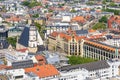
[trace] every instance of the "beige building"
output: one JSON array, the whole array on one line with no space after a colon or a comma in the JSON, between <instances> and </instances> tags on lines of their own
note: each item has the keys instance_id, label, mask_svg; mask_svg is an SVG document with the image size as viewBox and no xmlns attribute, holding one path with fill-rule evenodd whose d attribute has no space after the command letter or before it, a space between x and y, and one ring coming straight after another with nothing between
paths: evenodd
<instances>
[{"instance_id":1,"label":"beige building","mask_svg":"<svg viewBox=\"0 0 120 80\"><path fill-rule=\"evenodd\" d=\"M82 57L87 57L95 59L102 60L117 58L120 58L120 48L116 46L111 46L109 43L109 41L107 44L102 42L107 41L105 36L104 34L102 35L90 36L88 38L88 35L85 36L81 35L83 36L78 36L75 32L75 31L68 30L67 32L54 32L49 36L49 40L48 49L51 50L63 51L64 52L68 55L80 55Z\"/></svg>"},{"instance_id":2,"label":"beige building","mask_svg":"<svg viewBox=\"0 0 120 80\"><path fill-rule=\"evenodd\" d=\"M73 32L71 30L69 34L68 34L53 32L49 37L49 41L48 48L51 50L56 50L63 51L69 55L78 55L83 56L82 51L84 50L81 48L83 44L81 41L83 37L84 39L84 37L75 36L77 35Z\"/></svg>"},{"instance_id":3,"label":"beige building","mask_svg":"<svg viewBox=\"0 0 120 80\"><path fill-rule=\"evenodd\" d=\"M33 22L36 23L40 23L38 24L43 25L45 23L45 19L43 18L37 18L33 19L28 19L28 24L32 24Z\"/></svg>"}]
</instances>

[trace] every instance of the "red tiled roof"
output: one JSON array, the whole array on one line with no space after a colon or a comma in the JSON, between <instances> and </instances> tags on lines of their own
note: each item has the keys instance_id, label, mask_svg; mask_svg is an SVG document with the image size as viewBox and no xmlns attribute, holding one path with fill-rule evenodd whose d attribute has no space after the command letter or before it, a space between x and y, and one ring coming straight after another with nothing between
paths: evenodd
<instances>
[{"instance_id":1,"label":"red tiled roof","mask_svg":"<svg viewBox=\"0 0 120 80\"><path fill-rule=\"evenodd\" d=\"M73 18L72 17L72 21L81 22L82 23L86 22L86 19L82 16L77 16Z\"/></svg>"},{"instance_id":2,"label":"red tiled roof","mask_svg":"<svg viewBox=\"0 0 120 80\"><path fill-rule=\"evenodd\" d=\"M101 12L103 12L99 9L95 11L99 13Z\"/></svg>"},{"instance_id":3,"label":"red tiled roof","mask_svg":"<svg viewBox=\"0 0 120 80\"><path fill-rule=\"evenodd\" d=\"M120 16L116 16L118 15L114 16L111 16L108 21L108 26L110 29L113 28L112 25L113 22L117 22L115 23L120 24Z\"/></svg>"},{"instance_id":4,"label":"red tiled roof","mask_svg":"<svg viewBox=\"0 0 120 80\"><path fill-rule=\"evenodd\" d=\"M39 65L47 64L46 63L46 61L44 56L40 55L36 55L35 57L37 60Z\"/></svg>"},{"instance_id":5,"label":"red tiled roof","mask_svg":"<svg viewBox=\"0 0 120 80\"><path fill-rule=\"evenodd\" d=\"M16 51L24 52L29 49L25 48L24 49L20 49Z\"/></svg>"},{"instance_id":6,"label":"red tiled roof","mask_svg":"<svg viewBox=\"0 0 120 80\"><path fill-rule=\"evenodd\" d=\"M62 38L65 38L67 40L71 40L71 36L68 35L63 33L61 33L58 35Z\"/></svg>"},{"instance_id":7,"label":"red tiled roof","mask_svg":"<svg viewBox=\"0 0 120 80\"><path fill-rule=\"evenodd\" d=\"M48 3L48 0L42 0L41 2L44 4Z\"/></svg>"},{"instance_id":8,"label":"red tiled roof","mask_svg":"<svg viewBox=\"0 0 120 80\"><path fill-rule=\"evenodd\" d=\"M63 7L59 8L55 7L51 7L48 9L53 10L64 11L66 9Z\"/></svg>"},{"instance_id":9,"label":"red tiled roof","mask_svg":"<svg viewBox=\"0 0 120 80\"><path fill-rule=\"evenodd\" d=\"M84 36L75 36L76 41L77 40L86 39L86 37Z\"/></svg>"},{"instance_id":10,"label":"red tiled roof","mask_svg":"<svg viewBox=\"0 0 120 80\"><path fill-rule=\"evenodd\" d=\"M0 65L0 70L7 68L7 66L5 65Z\"/></svg>"},{"instance_id":11,"label":"red tiled roof","mask_svg":"<svg viewBox=\"0 0 120 80\"><path fill-rule=\"evenodd\" d=\"M88 19L92 16L88 14L88 15L85 16L86 19Z\"/></svg>"},{"instance_id":12,"label":"red tiled roof","mask_svg":"<svg viewBox=\"0 0 120 80\"><path fill-rule=\"evenodd\" d=\"M50 34L51 36L55 37L60 33L56 32L54 32Z\"/></svg>"},{"instance_id":13,"label":"red tiled roof","mask_svg":"<svg viewBox=\"0 0 120 80\"><path fill-rule=\"evenodd\" d=\"M5 69L11 69L12 67L12 66L0 65L0 70Z\"/></svg>"},{"instance_id":14,"label":"red tiled roof","mask_svg":"<svg viewBox=\"0 0 120 80\"><path fill-rule=\"evenodd\" d=\"M46 16L48 18L49 18L54 14L51 13L47 13Z\"/></svg>"},{"instance_id":15,"label":"red tiled roof","mask_svg":"<svg viewBox=\"0 0 120 80\"><path fill-rule=\"evenodd\" d=\"M116 20L116 23L119 24L120 24L120 19Z\"/></svg>"},{"instance_id":16,"label":"red tiled roof","mask_svg":"<svg viewBox=\"0 0 120 80\"><path fill-rule=\"evenodd\" d=\"M18 21L16 22L21 21L21 19L16 17L12 17L5 20L9 22L10 21Z\"/></svg>"},{"instance_id":17,"label":"red tiled roof","mask_svg":"<svg viewBox=\"0 0 120 80\"><path fill-rule=\"evenodd\" d=\"M71 40L73 35L75 36L73 37L77 40L86 39L88 40L93 39L98 39L103 37L106 33L107 32L104 32L100 34L96 35L92 35L87 38L86 36L80 36L76 35L76 32L71 30L67 30L69 31L65 31L68 33L61 33L63 32L60 33L54 32L50 35L54 37L59 36L59 37L64 39L68 41L70 41ZM89 32L95 32L95 30L89 30Z\"/></svg>"},{"instance_id":18,"label":"red tiled roof","mask_svg":"<svg viewBox=\"0 0 120 80\"><path fill-rule=\"evenodd\" d=\"M111 51L115 51L115 49L108 46L107 46L97 43L87 40L85 40L85 43L87 43L97 47L101 47L99 48L105 49Z\"/></svg>"},{"instance_id":19,"label":"red tiled roof","mask_svg":"<svg viewBox=\"0 0 120 80\"><path fill-rule=\"evenodd\" d=\"M46 64L48 65L37 66L30 68L26 68L25 71L27 73L32 72L39 76L39 78L43 78L52 76L59 75L59 73L57 69L52 65L50 64Z\"/></svg>"},{"instance_id":20,"label":"red tiled roof","mask_svg":"<svg viewBox=\"0 0 120 80\"><path fill-rule=\"evenodd\" d=\"M32 8L32 10L36 10L42 8L42 6L36 6Z\"/></svg>"},{"instance_id":21,"label":"red tiled roof","mask_svg":"<svg viewBox=\"0 0 120 80\"><path fill-rule=\"evenodd\" d=\"M89 30L87 31L89 32L95 32L96 30L91 29Z\"/></svg>"},{"instance_id":22,"label":"red tiled roof","mask_svg":"<svg viewBox=\"0 0 120 80\"><path fill-rule=\"evenodd\" d=\"M92 10L89 8L83 8L83 10L88 11Z\"/></svg>"},{"instance_id":23,"label":"red tiled roof","mask_svg":"<svg viewBox=\"0 0 120 80\"><path fill-rule=\"evenodd\" d=\"M119 3L120 1L120 0L113 0L111 1Z\"/></svg>"}]
</instances>

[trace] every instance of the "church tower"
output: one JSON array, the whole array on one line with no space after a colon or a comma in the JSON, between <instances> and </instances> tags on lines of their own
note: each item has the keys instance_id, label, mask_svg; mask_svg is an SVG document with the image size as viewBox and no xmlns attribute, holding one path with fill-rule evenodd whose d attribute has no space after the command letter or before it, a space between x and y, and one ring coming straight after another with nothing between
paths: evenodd
<instances>
[{"instance_id":1,"label":"church tower","mask_svg":"<svg viewBox=\"0 0 120 80\"><path fill-rule=\"evenodd\" d=\"M31 52L36 52L37 50L37 30L35 25L34 27L33 23L31 26L30 24L29 33L29 40L28 45L30 53Z\"/></svg>"},{"instance_id":2,"label":"church tower","mask_svg":"<svg viewBox=\"0 0 120 80\"><path fill-rule=\"evenodd\" d=\"M40 35L40 34L37 29L35 25L31 24L33 25L30 25L30 27L25 27L20 37L17 42L16 47L17 50L22 49L23 49L27 48L29 52L36 53L36 51L37 51L39 46L43 45L43 41Z\"/></svg>"}]
</instances>

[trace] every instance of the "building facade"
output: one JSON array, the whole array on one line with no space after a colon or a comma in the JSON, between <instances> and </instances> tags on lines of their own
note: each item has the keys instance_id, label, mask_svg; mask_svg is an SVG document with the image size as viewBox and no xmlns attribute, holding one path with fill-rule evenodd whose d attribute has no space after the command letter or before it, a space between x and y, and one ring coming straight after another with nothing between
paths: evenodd
<instances>
[{"instance_id":1,"label":"building facade","mask_svg":"<svg viewBox=\"0 0 120 80\"><path fill-rule=\"evenodd\" d=\"M83 56L85 57L89 57L95 59L103 60L116 58L120 58L119 51L119 49L114 48L110 46L95 42L87 40L85 40L83 47Z\"/></svg>"},{"instance_id":2,"label":"building facade","mask_svg":"<svg viewBox=\"0 0 120 80\"><path fill-rule=\"evenodd\" d=\"M67 31L65 32L53 32L49 37L49 41L48 48L57 51L55 50L60 51L62 51L66 53L68 55L78 55L82 57L89 57L94 59L103 60L116 58L120 58L119 52L120 52L119 46L113 45L110 44L110 40L113 40L113 42L116 42L116 40L115 38L111 39L107 39L107 35L102 33L100 35L90 36L88 35L91 35L90 32L83 36L80 36L74 31ZM81 33L81 35L85 34L83 33ZM96 34L95 32L94 34ZM116 44L118 43L114 43Z\"/></svg>"},{"instance_id":3,"label":"building facade","mask_svg":"<svg viewBox=\"0 0 120 80\"><path fill-rule=\"evenodd\" d=\"M114 78L119 75L119 69L120 61L116 59L112 59L114 60L105 60L94 62L82 64L74 65L70 66L72 65L62 67L58 69L60 73L60 78L58 79L63 80L65 80L63 79L68 80L111 80L110 78L114 77Z\"/></svg>"}]
</instances>

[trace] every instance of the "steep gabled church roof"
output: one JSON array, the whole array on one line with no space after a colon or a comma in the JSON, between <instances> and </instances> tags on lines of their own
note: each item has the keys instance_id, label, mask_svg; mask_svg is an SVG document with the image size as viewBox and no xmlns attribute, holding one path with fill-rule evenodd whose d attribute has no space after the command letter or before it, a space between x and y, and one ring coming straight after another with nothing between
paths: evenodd
<instances>
[{"instance_id":1,"label":"steep gabled church roof","mask_svg":"<svg viewBox=\"0 0 120 80\"><path fill-rule=\"evenodd\" d=\"M21 35L19 41L18 39L18 43L26 47L28 47L29 35L29 27L25 27Z\"/></svg>"}]
</instances>

